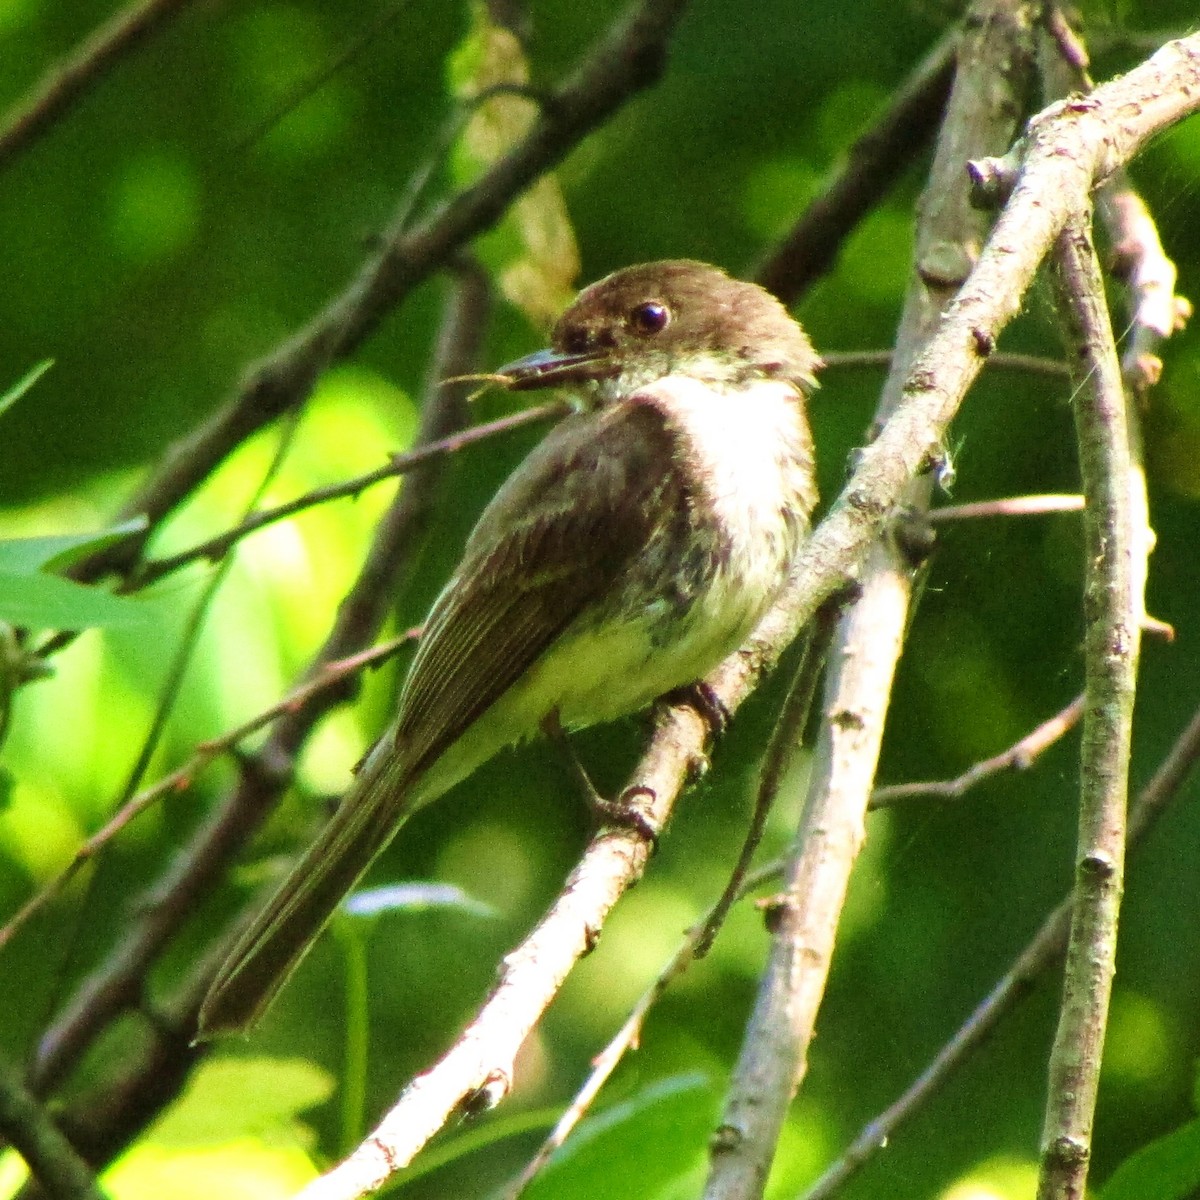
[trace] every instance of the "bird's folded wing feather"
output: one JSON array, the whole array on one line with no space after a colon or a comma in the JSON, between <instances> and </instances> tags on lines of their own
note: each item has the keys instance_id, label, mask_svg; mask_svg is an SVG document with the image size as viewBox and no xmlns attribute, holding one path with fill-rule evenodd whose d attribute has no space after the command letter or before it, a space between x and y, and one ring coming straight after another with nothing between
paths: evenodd
<instances>
[{"instance_id":1,"label":"bird's folded wing feather","mask_svg":"<svg viewBox=\"0 0 1200 1200\"><path fill-rule=\"evenodd\" d=\"M396 739L409 771L420 771L448 747L537 661L581 612L619 588L619 576L642 554L657 523L687 503L676 472L669 472L675 439L661 412L650 403L626 403L593 419L575 418L556 429L498 495L472 536L463 564L430 615L402 700Z\"/></svg>"}]
</instances>

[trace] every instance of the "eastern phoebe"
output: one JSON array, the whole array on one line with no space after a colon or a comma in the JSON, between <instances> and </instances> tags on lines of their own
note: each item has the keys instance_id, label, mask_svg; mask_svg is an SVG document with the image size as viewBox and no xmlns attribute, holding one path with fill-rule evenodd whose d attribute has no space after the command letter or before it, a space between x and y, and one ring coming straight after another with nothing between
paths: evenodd
<instances>
[{"instance_id":1,"label":"eastern phoebe","mask_svg":"<svg viewBox=\"0 0 1200 1200\"><path fill-rule=\"evenodd\" d=\"M462 561L433 607L402 691L396 722L369 754L332 819L239 940L214 980L200 1013L200 1038L251 1027L267 1008L338 905L411 813L450 788L502 748L534 735L548 718L576 728L635 712L671 690L698 680L741 645L780 592L816 501L812 445L803 402L820 361L799 325L770 293L696 261L665 261L621 270L585 289L554 326L551 347L500 370L512 390L569 386L580 408L554 428L499 490L469 537Z\"/></svg>"}]
</instances>

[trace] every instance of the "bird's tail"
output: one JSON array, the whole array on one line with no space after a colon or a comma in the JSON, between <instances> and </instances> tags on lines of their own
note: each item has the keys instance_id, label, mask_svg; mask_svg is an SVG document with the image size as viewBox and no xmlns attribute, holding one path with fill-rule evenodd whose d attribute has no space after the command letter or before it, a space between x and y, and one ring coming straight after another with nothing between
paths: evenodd
<instances>
[{"instance_id":1,"label":"bird's tail","mask_svg":"<svg viewBox=\"0 0 1200 1200\"><path fill-rule=\"evenodd\" d=\"M370 755L331 820L238 940L211 985L200 1010L197 1040L206 1040L225 1033L249 1032L283 987L337 907L417 805L413 783L394 752Z\"/></svg>"}]
</instances>

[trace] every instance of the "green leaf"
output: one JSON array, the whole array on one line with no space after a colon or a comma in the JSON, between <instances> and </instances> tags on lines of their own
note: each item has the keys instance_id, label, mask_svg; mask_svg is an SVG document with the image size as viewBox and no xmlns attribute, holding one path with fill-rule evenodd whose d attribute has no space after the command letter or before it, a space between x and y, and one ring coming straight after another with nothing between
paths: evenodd
<instances>
[{"instance_id":1,"label":"green leaf","mask_svg":"<svg viewBox=\"0 0 1200 1200\"><path fill-rule=\"evenodd\" d=\"M1100 1200L1191 1200L1200 1186L1200 1119L1190 1122L1141 1148L1118 1167L1100 1192Z\"/></svg>"},{"instance_id":2,"label":"green leaf","mask_svg":"<svg viewBox=\"0 0 1200 1200\"><path fill-rule=\"evenodd\" d=\"M58 629L77 630L94 627L126 626L151 621L154 611L143 602L119 596L51 575L39 573L23 574L0 570L0 620L16 625L40 629Z\"/></svg>"},{"instance_id":3,"label":"green leaf","mask_svg":"<svg viewBox=\"0 0 1200 1200\"><path fill-rule=\"evenodd\" d=\"M0 396L0 414L2 414L26 394L36 383L53 365L54 360L47 359L34 366L19 380Z\"/></svg>"},{"instance_id":4,"label":"green leaf","mask_svg":"<svg viewBox=\"0 0 1200 1200\"><path fill-rule=\"evenodd\" d=\"M525 1194L526 1200L592 1200L601 1194L607 1200L647 1200L687 1173L706 1152L707 1140L718 1114L719 1097L710 1080L697 1073L689 1073L652 1084L630 1100L618 1104L583 1122Z\"/></svg>"},{"instance_id":5,"label":"green leaf","mask_svg":"<svg viewBox=\"0 0 1200 1200\"><path fill-rule=\"evenodd\" d=\"M334 1081L327 1071L304 1059L286 1059L226 1057L207 1060L198 1069L181 1097L149 1131L146 1139L159 1146L197 1146L221 1143L245 1135L261 1135L288 1128L299 1113L323 1102L333 1093Z\"/></svg>"},{"instance_id":6,"label":"green leaf","mask_svg":"<svg viewBox=\"0 0 1200 1200\"><path fill-rule=\"evenodd\" d=\"M61 568L91 552L103 549L131 535L144 531L149 523L143 515L121 524L98 532L0 540L0 572L16 574L30 574L49 566Z\"/></svg>"}]
</instances>

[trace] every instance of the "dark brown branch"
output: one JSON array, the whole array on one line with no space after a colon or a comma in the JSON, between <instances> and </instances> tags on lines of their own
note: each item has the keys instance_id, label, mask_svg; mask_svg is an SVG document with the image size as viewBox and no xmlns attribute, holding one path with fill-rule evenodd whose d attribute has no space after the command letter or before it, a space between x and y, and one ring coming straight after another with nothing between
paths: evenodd
<instances>
[{"instance_id":1,"label":"dark brown branch","mask_svg":"<svg viewBox=\"0 0 1200 1200\"><path fill-rule=\"evenodd\" d=\"M54 1200L107 1200L90 1169L35 1097L29 1093L7 1063L0 1063L0 1136L17 1150L46 1195Z\"/></svg>"},{"instance_id":2,"label":"dark brown branch","mask_svg":"<svg viewBox=\"0 0 1200 1200\"><path fill-rule=\"evenodd\" d=\"M376 252L346 289L280 348L250 368L233 398L203 425L170 452L163 466L121 509L125 516L144 514L149 522L147 532L78 564L73 577L83 580L130 568L151 530L236 447L260 428L303 401L327 366L352 354L413 288L450 262L469 241L492 226L519 195L636 93L656 82L663 68L667 42L685 7L687 0L639 0L570 78L551 94L529 133L517 146L419 225L409 227L406 202L399 217L382 237Z\"/></svg>"},{"instance_id":3,"label":"dark brown branch","mask_svg":"<svg viewBox=\"0 0 1200 1200\"><path fill-rule=\"evenodd\" d=\"M340 689L327 688L283 716L258 754L243 760L242 781L193 838L191 844L133 904L134 918L110 956L82 983L64 1011L42 1037L32 1073L32 1085L40 1094L49 1091L72 1069L95 1038L117 1014L138 1004L151 966L173 934L193 913L198 899L214 885L238 851L260 826L289 782L297 754L319 718L343 698ZM382 520L361 573L338 611L335 625L304 678L319 679L329 663L359 652L376 634L391 607L401 575L428 522L434 492L445 464L445 459L427 462L413 473ZM448 306L447 318L427 393L418 443L442 437L465 422L466 400L460 385L442 386L435 381L473 370L486 323L487 287L481 272L467 269Z\"/></svg>"},{"instance_id":4,"label":"dark brown branch","mask_svg":"<svg viewBox=\"0 0 1200 1200\"><path fill-rule=\"evenodd\" d=\"M894 101L870 129L854 143L843 166L817 198L811 202L794 227L755 272L756 281L790 305L800 298L814 282L831 268L846 237L929 143L939 124L954 75L955 39L946 37L931 52L896 94Z\"/></svg>"},{"instance_id":5,"label":"dark brown branch","mask_svg":"<svg viewBox=\"0 0 1200 1200\"><path fill-rule=\"evenodd\" d=\"M147 560L138 567L126 590L143 587L195 561L220 559L239 542L256 531L306 510L337 499L355 497L374 484L406 474L431 459L455 453L465 447L532 424L557 419L571 410L569 404L562 402L546 404L478 425L421 446L409 452L395 455L388 465L343 482L314 490L273 508L259 511L218 535L169 557Z\"/></svg>"},{"instance_id":6,"label":"dark brown branch","mask_svg":"<svg viewBox=\"0 0 1200 1200\"><path fill-rule=\"evenodd\" d=\"M73 53L48 71L26 97L7 113L0 129L0 170L62 118L128 54L186 7L192 0L143 0L120 11L79 45Z\"/></svg>"}]
</instances>

